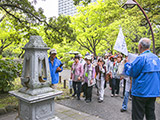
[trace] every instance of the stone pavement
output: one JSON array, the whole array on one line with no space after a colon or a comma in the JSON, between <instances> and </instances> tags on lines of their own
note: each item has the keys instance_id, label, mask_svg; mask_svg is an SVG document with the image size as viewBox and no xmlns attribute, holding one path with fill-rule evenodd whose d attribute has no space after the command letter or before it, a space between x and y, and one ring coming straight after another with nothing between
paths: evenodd
<instances>
[{"instance_id":1,"label":"stone pavement","mask_svg":"<svg viewBox=\"0 0 160 120\"><path fill-rule=\"evenodd\" d=\"M99 118L106 120L131 120L131 101L129 100L128 104L128 108L126 112L120 112L121 107L122 109L122 105L123 99L121 98L122 92L121 90L120 95L119 97L110 97L110 93L111 93L110 89L108 88L105 89L104 101L102 103L98 103L96 92L96 88L94 86L92 96L92 102L88 103L87 104L82 96L80 101L75 98L72 97L72 99L58 100L57 103L61 104L79 111L84 112L91 115L96 116ZM156 120L160 120L160 104L156 103L155 106L155 108Z\"/></svg>"},{"instance_id":2,"label":"stone pavement","mask_svg":"<svg viewBox=\"0 0 160 120\"><path fill-rule=\"evenodd\" d=\"M55 113L56 119L54 120L104 120L100 118L99 118L96 116L91 115L83 112L78 111L68 107L55 103ZM6 114L0 116L0 120L15 120L16 117L18 113L17 112L14 112Z\"/></svg>"},{"instance_id":3,"label":"stone pavement","mask_svg":"<svg viewBox=\"0 0 160 120\"><path fill-rule=\"evenodd\" d=\"M120 110L122 106L123 99L121 98L122 94L122 89L120 89L120 96L118 97L110 97L110 94L111 92L108 86L105 90L104 101L103 103L98 103L97 100L96 89L94 86L93 91L92 98L92 102L90 103L86 103L82 97L80 101L75 100L77 99L75 98L69 99L57 101L57 103L61 104L66 106L77 110L83 112L87 113L94 116L99 116L99 118L106 120L131 120L131 101L129 100L128 104L128 108L127 112L121 113ZM70 76L70 70L65 70L60 74L62 77L62 83L64 79L68 79ZM155 106L156 119L159 120L160 120L160 104L156 103Z\"/></svg>"}]
</instances>

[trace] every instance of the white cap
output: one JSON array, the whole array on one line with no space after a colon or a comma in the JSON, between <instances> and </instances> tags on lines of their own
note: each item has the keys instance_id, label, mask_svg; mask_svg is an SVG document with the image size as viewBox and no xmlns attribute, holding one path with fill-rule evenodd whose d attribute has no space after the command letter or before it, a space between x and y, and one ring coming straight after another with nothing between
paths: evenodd
<instances>
[{"instance_id":1,"label":"white cap","mask_svg":"<svg viewBox=\"0 0 160 120\"><path fill-rule=\"evenodd\" d=\"M108 53L106 53L105 56L108 56Z\"/></svg>"},{"instance_id":2,"label":"white cap","mask_svg":"<svg viewBox=\"0 0 160 120\"><path fill-rule=\"evenodd\" d=\"M87 56L85 56L84 59L87 59Z\"/></svg>"},{"instance_id":3,"label":"white cap","mask_svg":"<svg viewBox=\"0 0 160 120\"><path fill-rule=\"evenodd\" d=\"M50 51L50 55L53 54L57 54L57 53L56 49L51 49Z\"/></svg>"},{"instance_id":4,"label":"white cap","mask_svg":"<svg viewBox=\"0 0 160 120\"><path fill-rule=\"evenodd\" d=\"M92 60L92 57L91 56L87 56L86 60L87 59L88 60Z\"/></svg>"},{"instance_id":5,"label":"white cap","mask_svg":"<svg viewBox=\"0 0 160 120\"><path fill-rule=\"evenodd\" d=\"M79 53L79 57L82 57L81 53L80 55Z\"/></svg>"}]
</instances>

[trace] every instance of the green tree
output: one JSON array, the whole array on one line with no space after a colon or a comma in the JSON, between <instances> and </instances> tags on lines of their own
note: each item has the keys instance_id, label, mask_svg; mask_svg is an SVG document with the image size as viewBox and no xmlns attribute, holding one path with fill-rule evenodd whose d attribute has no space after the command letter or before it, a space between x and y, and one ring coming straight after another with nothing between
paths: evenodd
<instances>
[{"instance_id":1,"label":"green tree","mask_svg":"<svg viewBox=\"0 0 160 120\"><path fill-rule=\"evenodd\" d=\"M108 28L109 25L116 20L117 20L120 18L119 14L123 12L122 8L119 7L116 0L111 0L113 1L106 0L105 2L101 2L103 1L101 0L97 2L99 3L92 3L89 5L85 7L78 7L78 9L79 13L74 17L73 18L72 22L72 26L74 29L77 36L76 40L80 45L88 50L95 55L97 55L96 50L98 47L102 42L102 41L106 41L106 44L113 46L110 44L113 40L111 42L108 40L111 34L106 32ZM108 34L108 38L107 36Z\"/></svg>"},{"instance_id":2,"label":"green tree","mask_svg":"<svg viewBox=\"0 0 160 120\"><path fill-rule=\"evenodd\" d=\"M1 22L0 25L1 29L0 30L0 56L6 48L12 45L16 46L20 43L26 39L28 39L30 35L38 35L38 33L36 29L33 27L35 27L34 25L30 25L29 29L25 27L20 24L16 24L18 23L14 20L16 19L12 19L11 16L5 16Z\"/></svg>"},{"instance_id":3,"label":"green tree","mask_svg":"<svg viewBox=\"0 0 160 120\"><path fill-rule=\"evenodd\" d=\"M94 20L97 19L101 18L101 24L105 29L105 33L104 33L102 38L106 38L105 39L106 42L102 41L97 45L97 48L102 47L102 45L106 47L106 49L113 51L113 47L119 31L119 25L121 25L123 29L124 35L125 35L128 49L131 52L138 52L137 49L137 45L140 38L144 37L148 37L152 39L150 31L149 26L143 14L138 8L139 7L134 7L133 9L127 10L122 9L121 6L127 1L125 0L114 0L112 1L108 0L104 0L104 2L100 1L94 7L92 3L87 6L84 8L80 8L79 12L78 17L82 16L82 11L84 16L89 16L85 18L85 19L89 21L92 17L91 18L89 14L91 13L95 18L92 19L92 21L97 21L93 24L99 24L98 20ZM152 0L154 1L141 0L143 1L137 0L141 5L144 9L149 17L150 20L153 27L155 38L156 44L156 48L157 52L159 51L159 47L158 47L160 43L158 38L159 34L159 24L158 20L160 16L159 16L158 12L160 8L158 7L160 3L159 0ZM80 21L83 21L83 19L78 21L80 22L76 24L82 27ZM78 31L77 37L78 36L80 31L79 28L77 27L76 31ZM96 11L95 10L92 14L92 10L97 8L98 12ZM87 25L93 25L89 22L87 22ZM82 41L86 43L90 46L86 41L82 40ZM92 8L88 7L92 5ZM85 32L81 32L84 33L82 34L81 35L85 34ZM87 28L86 26L85 29ZM152 45L151 48L152 50Z\"/></svg>"},{"instance_id":4,"label":"green tree","mask_svg":"<svg viewBox=\"0 0 160 120\"><path fill-rule=\"evenodd\" d=\"M44 27L44 30L43 31L45 32L46 42L49 46L51 46L56 43L60 43L64 41L69 42L75 39L75 34L73 34L73 29L68 25L71 23L70 16L66 16L60 15L59 17L54 19L52 18L50 18L49 23L48 23L50 27L49 28L46 24ZM53 29L54 28L56 29Z\"/></svg>"},{"instance_id":5,"label":"green tree","mask_svg":"<svg viewBox=\"0 0 160 120\"><path fill-rule=\"evenodd\" d=\"M38 11L36 11L32 3L27 0L0 0L0 11L7 15L11 16L12 18L16 19L17 23L23 24L23 26L29 27L30 23L38 24L43 23L47 24L46 19L46 18L43 14L43 9L41 8L38 9Z\"/></svg>"},{"instance_id":6,"label":"green tree","mask_svg":"<svg viewBox=\"0 0 160 120\"><path fill-rule=\"evenodd\" d=\"M3 37L5 40L1 39L1 41L0 46L1 44L0 54L2 54L3 50L13 43L17 43L14 45L18 45L22 40L28 40L31 35L40 35L40 33L42 33L44 37L45 41L47 41L48 45L50 46L53 44L62 42L62 41L67 39L67 40L71 41L71 39L74 39L73 30L69 27L70 17L60 16L57 18L51 17L47 23L46 18L43 14L43 11L40 7L38 11L37 12L32 4L37 2L37 0L32 0L34 1L30 2L27 0L22 0L24 1L18 0L11 0L13 1L5 0L0 0L0 13L2 16L0 19L0 25L3 26L3 31L8 32L5 37L4 37L4 34ZM16 34L13 33L11 37L10 32L10 31L14 31ZM9 28L11 29L7 29L8 24L13 27ZM16 35L23 36L20 38L16 36ZM5 25L6 23L6 27Z\"/></svg>"}]
</instances>

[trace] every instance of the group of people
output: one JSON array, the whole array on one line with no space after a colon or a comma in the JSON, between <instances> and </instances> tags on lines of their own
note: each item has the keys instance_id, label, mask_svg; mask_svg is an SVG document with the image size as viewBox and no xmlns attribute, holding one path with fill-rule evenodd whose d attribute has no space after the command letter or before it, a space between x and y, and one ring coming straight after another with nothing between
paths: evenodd
<instances>
[{"instance_id":1,"label":"group of people","mask_svg":"<svg viewBox=\"0 0 160 120\"><path fill-rule=\"evenodd\" d=\"M120 87L120 81L123 80L125 84L124 83L125 88L123 93L124 97L121 112L127 111L127 107L128 99L131 92L132 96L132 120L143 120L145 114L147 120L156 120L154 111L155 109L155 103L156 97L160 97L160 59L154 54L150 50L151 40L147 38L143 38L139 41L138 48L140 55L131 63L128 62L129 59L126 55L124 59L121 54L112 55L107 53L104 58L100 57L96 59L90 55L86 55L83 60L81 55L76 55L74 58L74 62L71 69L71 75L70 79L72 79L74 92L72 96L77 96L77 100L80 100L80 96L82 92L86 102L88 103L92 101L92 90L95 85L97 89L98 103L102 103L104 99L104 91L106 86L106 82L109 82L109 86L111 90L111 97L115 97L119 95ZM56 71L60 72L64 69L60 66L61 62L54 58L54 55L51 54L56 51L51 51L49 60L50 68L51 72L55 72L54 74L51 74L52 80L56 77ZM123 63L124 71L125 75L118 74L119 68ZM51 83L53 84L57 83L57 81ZM55 69L51 68L56 65ZM52 63L52 58L54 60ZM58 63L53 63L56 61Z\"/></svg>"},{"instance_id":2,"label":"group of people","mask_svg":"<svg viewBox=\"0 0 160 120\"><path fill-rule=\"evenodd\" d=\"M104 58L100 57L96 58L96 61L94 57L90 55L86 55L83 60L81 55L76 55L74 59L75 59L75 61L72 65L71 71L71 75L70 79L72 79L73 83L74 94L71 96L73 96L77 95L77 99L80 100L80 95L82 91L84 95L82 96L85 96L85 100L87 103L92 101L92 90L94 85L96 86L97 90L98 101L99 103L103 102L104 98L104 91L106 87L106 84L109 80L109 83L111 91L111 97L117 96L119 95L120 85L120 80L125 80L126 92L129 93L130 90L130 77L120 77L122 76L117 74L119 64L121 63L122 59L123 58L121 54L112 55L110 54L106 54ZM122 112L123 110L124 112L127 108L127 103L125 102L124 105ZM127 97L125 101L126 101L128 101L128 97L129 97L127 93Z\"/></svg>"}]
</instances>

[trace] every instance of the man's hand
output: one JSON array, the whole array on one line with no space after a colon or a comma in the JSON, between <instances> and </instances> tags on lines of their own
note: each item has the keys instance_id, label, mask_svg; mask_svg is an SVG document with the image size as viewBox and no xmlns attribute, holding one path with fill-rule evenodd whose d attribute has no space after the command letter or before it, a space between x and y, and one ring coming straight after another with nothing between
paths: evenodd
<instances>
[{"instance_id":1,"label":"man's hand","mask_svg":"<svg viewBox=\"0 0 160 120\"><path fill-rule=\"evenodd\" d=\"M58 72L62 71L61 70L61 68L59 67L55 70Z\"/></svg>"},{"instance_id":2,"label":"man's hand","mask_svg":"<svg viewBox=\"0 0 160 120\"><path fill-rule=\"evenodd\" d=\"M78 77L78 80L82 79L80 78L82 77Z\"/></svg>"},{"instance_id":3,"label":"man's hand","mask_svg":"<svg viewBox=\"0 0 160 120\"><path fill-rule=\"evenodd\" d=\"M128 62L128 57L126 57L125 60L125 62Z\"/></svg>"},{"instance_id":4,"label":"man's hand","mask_svg":"<svg viewBox=\"0 0 160 120\"><path fill-rule=\"evenodd\" d=\"M121 76L120 79L121 80L125 78Z\"/></svg>"},{"instance_id":5,"label":"man's hand","mask_svg":"<svg viewBox=\"0 0 160 120\"><path fill-rule=\"evenodd\" d=\"M93 82L93 79L91 79L90 84L94 83Z\"/></svg>"}]
</instances>

